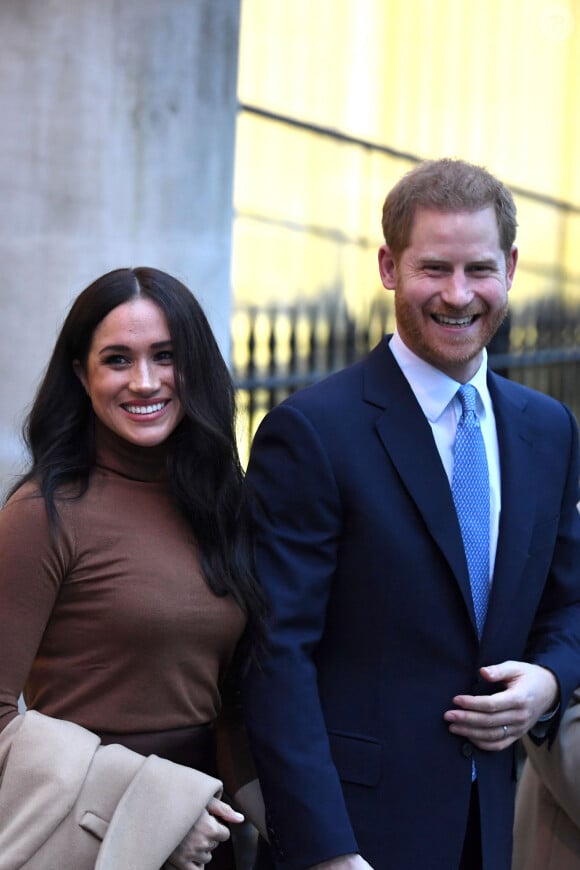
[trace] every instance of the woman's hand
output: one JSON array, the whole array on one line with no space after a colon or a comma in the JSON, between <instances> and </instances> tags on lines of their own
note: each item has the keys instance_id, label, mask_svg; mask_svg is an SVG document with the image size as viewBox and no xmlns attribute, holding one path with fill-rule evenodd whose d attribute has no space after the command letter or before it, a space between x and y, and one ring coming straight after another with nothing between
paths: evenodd
<instances>
[{"instance_id":1,"label":"woman's hand","mask_svg":"<svg viewBox=\"0 0 580 870\"><path fill-rule=\"evenodd\" d=\"M228 804L213 797L195 824L167 860L165 867L180 870L196 870L203 867L211 861L212 853L219 843L227 841L231 835L229 829L218 820L228 823L239 823L245 820L241 813L237 812Z\"/></svg>"}]
</instances>

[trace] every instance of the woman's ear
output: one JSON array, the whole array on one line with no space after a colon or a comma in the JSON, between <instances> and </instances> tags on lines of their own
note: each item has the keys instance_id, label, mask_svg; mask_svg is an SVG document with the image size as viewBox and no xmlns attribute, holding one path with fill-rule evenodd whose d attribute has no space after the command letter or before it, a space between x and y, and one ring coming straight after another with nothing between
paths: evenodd
<instances>
[{"instance_id":1,"label":"woman's ear","mask_svg":"<svg viewBox=\"0 0 580 870\"><path fill-rule=\"evenodd\" d=\"M88 396L90 396L87 379L82 365L79 359L75 359L72 364L74 372L79 379Z\"/></svg>"}]
</instances>

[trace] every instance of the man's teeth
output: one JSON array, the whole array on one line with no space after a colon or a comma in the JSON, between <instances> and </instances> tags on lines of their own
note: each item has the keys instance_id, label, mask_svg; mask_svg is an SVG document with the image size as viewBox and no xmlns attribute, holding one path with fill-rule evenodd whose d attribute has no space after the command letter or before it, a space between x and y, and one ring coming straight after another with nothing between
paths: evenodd
<instances>
[{"instance_id":1,"label":"man's teeth","mask_svg":"<svg viewBox=\"0 0 580 870\"><path fill-rule=\"evenodd\" d=\"M472 322L473 318L472 316L468 316L460 318L454 318L441 315L436 315L437 321L444 325L455 326L467 326Z\"/></svg>"},{"instance_id":2,"label":"man's teeth","mask_svg":"<svg viewBox=\"0 0 580 870\"><path fill-rule=\"evenodd\" d=\"M165 402L159 402L154 404L144 406L140 405L139 406L129 405L124 406L129 413L143 415L150 414L156 412L160 410L165 406Z\"/></svg>"}]
</instances>

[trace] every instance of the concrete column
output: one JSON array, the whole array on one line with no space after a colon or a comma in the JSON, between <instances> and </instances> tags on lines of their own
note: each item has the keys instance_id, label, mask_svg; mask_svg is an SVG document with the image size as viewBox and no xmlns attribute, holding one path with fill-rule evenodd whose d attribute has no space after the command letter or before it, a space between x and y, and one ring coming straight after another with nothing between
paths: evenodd
<instances>
[{"instance_id":1,"label":"concrete column","mask_svg":"<svg viewBox=\"0 0 580 870\"><path fill-rule=\"evenodd\" d=\"M233 169L240 0L2 0L0 7L0 199L3 208L0 220L0 488L6 487L22 458L18 430L70 302L89 282L107 270L128 265L150 265L170 271L190 286L205 308L225 355L229 353L230 280Z\"/></svg>"}]
</instances>

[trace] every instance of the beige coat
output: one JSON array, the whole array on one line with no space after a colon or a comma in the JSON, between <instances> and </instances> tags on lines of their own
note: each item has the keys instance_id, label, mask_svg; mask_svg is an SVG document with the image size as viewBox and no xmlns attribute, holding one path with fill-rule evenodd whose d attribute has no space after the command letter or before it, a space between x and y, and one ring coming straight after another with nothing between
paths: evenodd
<instances>
[{"instance_id":1,"label":"beige coat","mask_svg":"<svg viewBox=\"0 0 580 870\"><path fill-rule=\"evenodd\" d=\"M53 719L32 710L13 720L0 735L0 870L64 870L158 870L198 818L212 796L221 794L221 783L211 777L154 756L146 758L119 745L103 746L94 734L72 723Z\"/></svg>"},{"instance_id":2,"label":"beige coat","mask_svg":"<svg viewBox=\"0 0 580 870\"><path fill-rule=\"evenodd\" d=\"M528 756L517 790L514 835L514 850L512 870L580 870L580 688L574 694L571 702L563 717L556 739L550 750L545 743L539 747L526 738L525 743Z\"/></svg>"}]
</instances>

